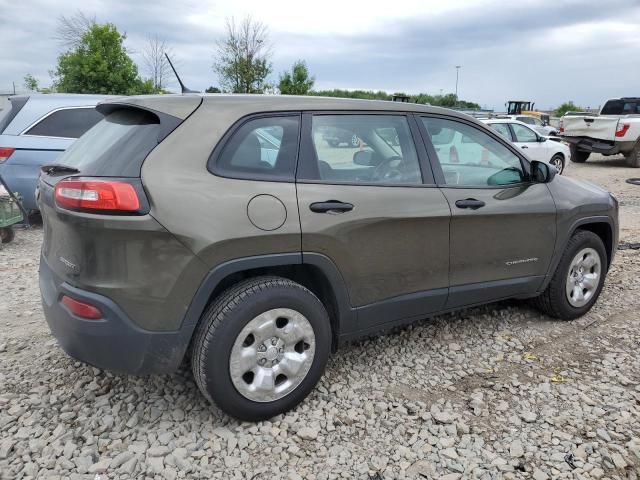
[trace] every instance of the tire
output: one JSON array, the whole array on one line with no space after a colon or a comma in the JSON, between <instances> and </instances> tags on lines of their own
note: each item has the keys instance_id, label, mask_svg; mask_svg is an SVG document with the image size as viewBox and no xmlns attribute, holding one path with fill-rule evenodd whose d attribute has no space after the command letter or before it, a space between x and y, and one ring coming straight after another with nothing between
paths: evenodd
<instances>
[{"instance_id":1,"label":"tire","mask_svg":"<svg viewBox=\"0 0 640 480\"><path fill-rule=\"evenodd\" d=\"M634 168L640 168L640 140L629 153L625 155L627 166Z\"/></svg>"},{"instance_id":2,"label":"tire","mask_svg":"<svg viewBox=\"0 0 640 480\"><path fill-rule=\"evenodd\" d=\"M590 155L590 152L587 152L579 150L574 146L572 145L570 146L571 156L571 161L577 163L582 163L586 162Z\"/></svg>"},{"instance_id":3,"label":"tire","mask_svg":"<svg viewBox=\"0 0 640 480\"><path fill-rule=\"evenodd\" d=\"M551 159L549 163L557 168L559 176L560 174L561 176L563 172L565 167L565 160L563 155L559 153L556 153Z\"/></svg>"},{"instance_id":4,"label":"tire","mask_svg":"<svg viewBox=\"0 0 640 480\"><path fill-rule=\"evenodd\" d=\"M352 147L357 147L360 145L360 141L359 137L355 134L353 134L350 140L350 143Z\"/></svg>"},{"instance_id":5,"label":"tire","mask_svg":"<svg viewBox=\"0 0 640 480\"><path fill-rule=\"evenodd\" d=\"M241 282L222 293L205 312L200 320L194 339L192 353L192 370L196 383L204 395L226 413L241 420L252 421L264 420L285 412L302 402L321 378L329 356L331 344L331 327L326 309L317 297L303 286L285 278L275 277L258 277ZM286 366L290 361L291 354L297 357L299 375L289 373ZM264 389L259 389L258 379L274 378L274 382ZM249 353L248 365L242 366L240 351ZM262 332L269 332L265 337L258 332L255 325L260 325ZM294 347L286 343L287 337L296 342ZM287 329L290 324L296 327Z\"/></svg>"},{"instance_id":6,"label":"tire","mask_svg":"<svg viewBox=\"0 0 640 480\"><path fill-rule=\"evenodd\" d=\"M15 237L15 233L12 227L8 226L0 229L0 235L1 243L6 244L6 243L10 243Z\"/></svg>"},{"instance_id":7,"label":"tire","mask_svg":"<svg viewBox=\"0 0 640 480\"><path fill-rule=\"evenodd\" d=\"M583 230L577 230L569 241L550 283L542 294L533 301L537 307L544 313L552 317L564 320L571 320L579 317L588 312L596 301L602 289L608 268L606 251L603 243L599 236L592 232ZM573 276L569 283L569 277L575 264L575 260L579 254L582 258L582 252L589 252L590 258L598 257L599 263L599 272L597 276L597 281L587 295L583 292L585 303L581 305L577 296L573 299L574 304L569 298L568 290L572 289L572 296L576 289L582 289L581 284L574 285ZM587 262L584 267L584 277L593 274L592 270L597 267L587 267ZM579 274L576 268L576 275L582 276L582 270ZM575 277L577 281L581 277Z\"/></svg>"}]
</instances>

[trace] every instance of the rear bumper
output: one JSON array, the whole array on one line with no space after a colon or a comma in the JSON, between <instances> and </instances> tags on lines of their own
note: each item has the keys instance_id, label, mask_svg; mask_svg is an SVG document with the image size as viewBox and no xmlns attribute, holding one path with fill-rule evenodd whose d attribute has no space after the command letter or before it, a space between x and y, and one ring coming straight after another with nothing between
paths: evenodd
<instances>
[{"instance_id":1,"label":"rear bumper","mask_svg":"<svg viewBox=\"0 0 640 480\"><path fill-rule=\"evenodd\" d=\"M39 280L43 307L46 320L52 333L66 353L81 361L97 367L121 373L140 375L173 372L181 363L189 343L191 332L183 331L158 332L145 330L135 325L115 303L106 297L73 287L58 277L48 265L45 259L41 257L39 273ZM103 315L101 320L86 320L72 314L61 302L62 295L67 295L77 300L87 302L99 308Z\"/></svg>"},{"instance_id":2,"label":"rear bumper","mask_svg":"<svg viewBox=\"0 0 640 480\"><path fill-rule=\"evenodd\" d=\"M627 152L633 149L635 142L608 142L588 137L576 137L560 135L563 140L571 144L576 148L581 151L604 154L602 155L614 155Z\"/></svg>"}]
</instances>

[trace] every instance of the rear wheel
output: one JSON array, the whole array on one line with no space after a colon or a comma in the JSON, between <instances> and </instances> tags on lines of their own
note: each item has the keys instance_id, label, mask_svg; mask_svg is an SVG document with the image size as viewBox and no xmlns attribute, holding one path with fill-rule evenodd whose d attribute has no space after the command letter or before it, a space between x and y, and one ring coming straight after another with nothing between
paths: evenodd
<instances>
[{"instance_id":1,"label":"rear wheel","mask_svg":"<svg viewBox=\"0 0 640 480\"><path fill-rule=\"evenodd\" d=\"M571 161L577 163L582 163L586 162L590 155L590 152L587 152L579 150L574 146L573 145L570 147L571 155Z\"/></svg>"},{"instance_id":2,"label":"rear wheel","mask_svg":"<svg viewBox=\"0 0 640 480\"><path fill-rule=\"evenodd\" d=\"M7 226L9 227L0 228L0 238L2 243L9 243L13 240L15 236L15 232L11 226Z\"/></svg>"},{"instance_id":3,"label":"rear wheel","mask_svg":"<svg viewBox=\"0 0 640 480\"><path fill-rule=\"evenodd\" d=\"M604 245L599 236L589 231L579 230L573 235L568 244L551 281L544 292L535 300L537 307L548 315L559 319L570 320L581 316L589 311L597 299L602 289L607 271L607 257Z\"/></svg>"},{"instance_id":4,"label":"rear wheel","mask_svg":"<svg viewBox=\"0 0 640 480\"><path fill-rule=\"evenodd\" d=\"M627 164L629 167L636 168L640 168L640 142L637 142L633 149L629 153L625 155Z\"/></svg>"},{"instance_id":5,"label":"rear wheel","mask_svg":"<svg viewBox=\"0 0 640 480\"><path fill-rule=\"evenodd\" d=\"M360 141L358 136L355 134L353 134L350 142L352 147L357 147L360 145Z\"/></svg>"},{"instance_id":6,"label":"rear wheel","mask_svg":"<svg viewBox=\"0 0 640 480\"><path fill-rule=\"evenodd\" d=\"M562 174L564 169L565 163L564 157L563 155L558 153L554 155L551 159L549 163L554 166L558 170L558 174Z\"/></svg>"},{"instance_id":7,"label":"rear wheel","mask_svg":"<svg viewBox=\"0 0 640 480\"><path fill-rule=\"evenodd\" d=\"M203 315L193 345L192 367L195 379L203 394L227 413L242 420L255 421L267 419L293 408L305 398L322 376L330 352L331 334L327 312L317 297L305 287L287 279L276 277L260 277L242 282L223 293Z\"/></svg>"}]
</instances>

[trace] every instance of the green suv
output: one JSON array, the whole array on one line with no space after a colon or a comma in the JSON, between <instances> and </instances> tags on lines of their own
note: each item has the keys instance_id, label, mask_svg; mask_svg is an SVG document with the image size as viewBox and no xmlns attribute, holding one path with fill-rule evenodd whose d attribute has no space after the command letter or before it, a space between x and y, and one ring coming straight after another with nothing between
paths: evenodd
<instances>
[{"instance_id":1,"label":"green suv","mask_svg":"<svg viewBox=\"0 0 640 480\"><path fill-rule=\"evenodd\" d=\"M289 410L304 399L320 379L329 356L342 342L447 311L509 298L535 298L542 311L559 319L573 319L590 310L600 292L618 242L618 209L615 197L593 185L558 176L546 164L529 160L522 151L482 123L454 111L404 103L285 96L169 95L112 99L96 106L105 118L78 140L54 165L43 166L37 196L45 224L39 283L47 322L62 348L75 358L101 368L134 374L167 373L189 358L196 382L205 396L234 417L259 421ZM327 130L360 139L354 146L335 145L325 139Z\"/></svg>"}]
</instances>

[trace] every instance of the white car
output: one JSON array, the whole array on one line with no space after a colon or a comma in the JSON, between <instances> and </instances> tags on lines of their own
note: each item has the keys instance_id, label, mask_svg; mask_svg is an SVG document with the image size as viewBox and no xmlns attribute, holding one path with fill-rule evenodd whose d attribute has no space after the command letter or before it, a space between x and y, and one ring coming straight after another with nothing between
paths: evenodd
<instances>
[{"instance_id":1,"label":"white car","mask_svg":"<svg viewBox=\"0 0 640 480\"><path fill-rule=\"evenodd\" d=\"M539 119L531 116L523 115L514 115L509 117L512 119L526 124L535 130L540 134L544 136L554 135L558 135L558 129L550 125L545 124Z\"/></svg>"},{"instance_id":2,"label":"white car","mask_svg":"<svg viewBox=\"0 0 640 480\"><path fill-rule=\"evenodd\" d=\"M530 159L544 162L555 166L559 174L562 174L567 163L571 159L571 155L569 146L558 138L543 136L538 133L529 126L519 121L508 118L504 119L483 119L482 122L486 124L525 151L525 153Z\"/></svg>"}]
</instances>

